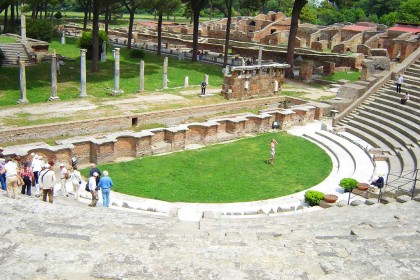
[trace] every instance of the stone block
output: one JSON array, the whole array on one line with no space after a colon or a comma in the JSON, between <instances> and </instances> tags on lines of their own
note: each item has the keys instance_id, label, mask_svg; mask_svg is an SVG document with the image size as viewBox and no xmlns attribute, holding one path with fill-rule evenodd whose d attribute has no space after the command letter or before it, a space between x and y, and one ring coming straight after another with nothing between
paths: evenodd
<instances>
[{"instance_id":1,"label":"stone block","mask_svg":"<svg viewBox=\"0 0 420 280\"><path fill-rule=\"evenodd\" d=\"M353 201L349 204L352 206L358 206L364 204L363 201L357 199Z\"/></svg>"},{"instance_id":2,"label":"stone block","mask_svg":"<svg viewBox=\"0 0 420 280\"><path fill-rule=\"evenodd\" d=\"M299 77L304 81L311 81L312 79L314 64L314 62L312 61L302 61L301 64L299 72Z\"/></svg>"},{"instance_id":3,"label":"stone block","mask_svg":"<svg viewBox=\"0 0 420 280\"><path fill-rule=\"evenodd\" d=\"M366 201L365 199L365 204L368 205L373 205L377 203L377 200L375 199L367 199Z\"/></svg>"},{"instance_id":4,"label":"stone block","mask_svg":"<svg viewBox=\"0 0 420 280\"><path fill-rule=\"evenodd\" d=\"M348 205L347 202L347 200L340 200L337 205L339 207L343 207Z\"/></svg>"},{"instance_id":5,"label":"stone block","mask_svg":"<svg viewBox=\"0 0 420 280\"><path fill-rule=\"evenodd\" d=\"M397 196L396 201L400 203L404 203L410 201L411 199L411 197L407 195L403 195L398 197Z\"/></svg>"},{"instance_id":6,"label":"stone block","mask_svg":"<svg viewBox=\"0 0 420 280\"><path fill-rule=\"evenodd\" d=\"M378 56L389 57L389 55L387 49L383 48L372 48L371 51L371 56Z\"/></svg>"},{"instance_id":7,"label":"stone block","mask_svg":"<svg viewBox=\"0 0 420 280\"><path fill-rule=\"evenodd\" d=\"M202 217L208 219L220 219L222 215L222 213L218 211L204 211Z\"/></svg>"},{"instance_id":8,"label":"stone block","mask_svg":"<svg viewBox=\"0 0 420 280\"><path fill-rule=\"evenodd\" d=\"M321 200L319 204L320 207L326 209L326 208L330 208L334 206L334 205L333 203L329 203L324 200Z\"/></svg>"}]
</instances>

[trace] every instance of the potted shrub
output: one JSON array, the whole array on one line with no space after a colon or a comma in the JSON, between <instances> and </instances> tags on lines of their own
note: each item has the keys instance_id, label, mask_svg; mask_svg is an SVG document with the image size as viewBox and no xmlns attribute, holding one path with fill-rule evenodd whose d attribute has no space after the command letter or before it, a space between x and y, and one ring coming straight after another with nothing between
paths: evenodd
<instances>
[{"instance_id":1,"label":"potted shrub","mask_svg":"<svg viewBox=\"0 0 420 280\"><path fill-rule=\"evenodd\" d=\"M319 205L320 201L324 198L325 194L319 191L312 190L308 190L305 194L305 201L311 206L315 206Z\"/></svg>"},{"instance_id":2,"label":"potted shrub","mask_svg":"<svg viewBox=\"0 0 420 280\"><path fill-rule=\"evenodd\" d=\"M345 192L349 192L353 189L357 187L358 183L358 181L352 178L344 178L340 181L339 185L343 188L344 188Z\"/></svg>"}]
</instances>

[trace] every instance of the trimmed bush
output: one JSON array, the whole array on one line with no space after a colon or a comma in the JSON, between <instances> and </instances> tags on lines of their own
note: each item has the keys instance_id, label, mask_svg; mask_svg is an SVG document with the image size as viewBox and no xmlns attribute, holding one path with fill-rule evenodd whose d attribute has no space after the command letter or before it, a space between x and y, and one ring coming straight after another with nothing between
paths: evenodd
<instances>
[{"instance_id":1,"label":"trimmed bush","mask_svg":"<svg viewBox=\"0 0 420 280\"><path fill-rule=\"evenodd\" d=\"M27 37L34 39L50 42L55 35L57 35L57 32L54 25L53 24L50 20L30 19L27 23Z\"/></svg>"},{"instance_id":2,"label":"trimmed bush","mask_svg":"<svg viewBox=\"0 0 420 280\"><path fill-rule=\"evenodd\" d=\"M54 17L57 19L61 19L62 18L62 14L59 10L58 12L54 14Z\"/></svg>"},{"instance_id":3,"label":"trimmed bush","mask_svg":"<svg viewBox=\"0 0 420 280\"><path fill-rule=\"evenodd\" d=\"M350 192L352 188L353 189L356 188L358 184L358 181L352 178L344 178L340 181L339 185L343 188L344 188L345 192Z\"/></svg>"},{"instance_id":4,"label":"trimmed bush","mask_svg":"<svg viewBox=\"0 0 420 280\"><path fill-rule=\"evenodd\" d=\"M135 58L144 59L145 55L145 53L143 49L132 49L129 54L129 55L131 58Z\"/></svg>"},{"instance_id":5,"label":"trimmed bush","mask_svg":"<svg viewBox=\"0 0 420 280\"><path fill-rule=\"evenodd\" d=\"M90 60L92 59L92 50L93 36L92 32L83 32L82 35L79 40L78 44L80 48L87 49L86 58ZM102 51L102 45L105 40L106 43L106 49L109 50L109 43L107 35L104 30L100 30L99 33L99 50L98 54L99 58Z\"/></svg>"},{"instance_id":6,"label":"trimmed bush","mask_svg":"<svg viewBox=\"0 0 420 280\"><path fill-rule=\"evenodd\" d=\"M319 205L320 201L324 198L325 194L319 191L311 190L310 190L305 193L305 201L311 206L315 206Z\"/></svg>"},{"instance_id":7,"label":"trimmed bush","mask_svg":"<svg viewBox=\"0 0 420 280\"><path fill-rule=\"evenodd\" d=\"M2 50L0 48L0 68L3 64L5 59L5 56Z\"/></svg>"}]
</instances>

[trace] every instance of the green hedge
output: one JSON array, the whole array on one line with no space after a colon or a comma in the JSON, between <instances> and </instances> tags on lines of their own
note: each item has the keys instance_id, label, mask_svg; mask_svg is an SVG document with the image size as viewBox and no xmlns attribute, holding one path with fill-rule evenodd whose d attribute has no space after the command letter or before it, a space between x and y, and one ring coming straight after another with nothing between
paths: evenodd
<instances>
[{"instance_id":1,"label":"green hedge","mask_svg":"<svg viewBox=\"0 0 420 280\"><path fill-rule=\"evenodd\" d=\"M57 31L55 27L51 21L50 20L32 19L28 19L26 27L27 37L34 39L50 42L51 41L53 37L57 35Z\"/></svg>"},{"instance_id":2,"label":"green hedge","mask_svg":"<svg viewBox=\"0 0 420 280\"><path fill-rule=\"evenodd\" d=\"M89 61L90 60L92 59L92 52L93 36L92 32L83 32L82 35L79 40L78 44L80 48L87 49L86 57ZM102 45L104 41L106 42L106 46L107 52L110 48L109 47L109 43L107 35L104 30L100 30L99 33L99 42L98 47L99 45L98 55L100 59L100 57L102 50Z\"/></svg>"},{"instance_id":3,"label":"green hedge","mask_svg":"<svg viewBox=\"0 0 420 280\"><path fill-rule=\"evenodd\" d=\"M324 198L325 194L319 191L311 190L310 190L305 193L305 201L311 206L315 206L319 205L320 201Z\"/></svg>"}]
</instances>

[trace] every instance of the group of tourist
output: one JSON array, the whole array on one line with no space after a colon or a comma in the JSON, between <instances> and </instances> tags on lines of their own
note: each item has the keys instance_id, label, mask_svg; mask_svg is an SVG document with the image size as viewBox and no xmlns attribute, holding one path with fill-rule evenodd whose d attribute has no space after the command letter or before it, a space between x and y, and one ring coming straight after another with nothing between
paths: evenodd
<instances>
[{"instance_id":1,"label":"group of tourist","mask_svg":"<svg viewBox=\"0 0 420 280\"><path fill-rule=\"evenodd\" d=\"M18 198L19 187L21 187L21 194L25 195L32 196L32 188L34 188L36 198L42 196L42 201L47 202L48 196L48 202L53 203L53 197L57 195L58 189L55 194L54 192L57 181L56 172L53 170L54 166L54 161L44 161L43 157L33 153L28 157L27 161L22 162L21 157L9 157L5 158L3 155L3 150L0 146L0 182L2 190L7 191L8 197L16 199ZM87 183L86 190L90 192L92 196L92 201L88 206L95 207L98 200L98 191L101 190L102 194L104 207L109 207L110 201L110 193L113 183L107 171L103 171L103 178L101 171L97 168L95 164L91 164L90 176ZM80 188L82 184L82 178L76 164L72 164L72 169L69 171L62 162L59 166L59 176L61 189L63 197L69 197L69 193L67 190L67 183L70 181L73 187L74 200L78 200L80 196Z\"/></svg>"},{"instance_id":2,"label":"group of tourist","mask_svg":"<svg viewBox=\"0 0 420 280\"><path fill-rule=\"evenodd\" d=\"M401 74L399 75L398 76L396 82L396 90L397 94L401 94L401 87L404 80L403 76ZM410 98L410 97L407 91L401 98L400 101L401 104L405 105Z\"/></svg>"}]
</instances>

